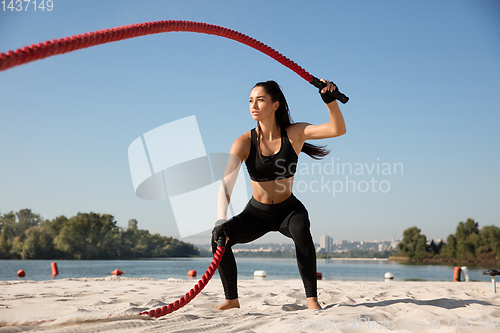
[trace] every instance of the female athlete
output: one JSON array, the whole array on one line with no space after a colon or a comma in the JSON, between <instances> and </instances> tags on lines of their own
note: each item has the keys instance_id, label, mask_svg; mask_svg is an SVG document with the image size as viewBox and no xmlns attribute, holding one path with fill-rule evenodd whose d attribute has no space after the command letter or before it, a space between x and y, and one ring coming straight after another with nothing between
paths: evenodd
<instances>
[{"instance_id":1,"label":"female athlete","mask_svg":"<svg viewBox=\"0 0 500 333\"><path fill-rule=\"evenodd\" d=\"M240 307L237 290L237 270L236 263L231 247L235 244L251 242L271 231L278 231L294 241L299 272L303 281L309 309L321 309L317 296L316 261L316 252L310 230L310 223L306 208L292 193L293 184L299 153L302 152L318 160L330 153L324 147L312 145L305 141L337 137L346 133L345 122L336 100L340 96L336 85L322 79L326 86L319 91L329 111L329 122L318 125L313 125L305 122L291 123L287 102L279 85L273 81L257 83L250 92L249 102L251 116L257 123L256 127L237 138L231 146L229 159L218 196L218 218L212 233L212 247L214 254L217 247L217 241L220 236L226 236L226 249L218 268L225 294L226 300L216 309L223 310ZM253 192L252 197L242 212L227 221L227 211L233 189L240 167L244 161L252 182Z\"/></svg>"}]
</instances>

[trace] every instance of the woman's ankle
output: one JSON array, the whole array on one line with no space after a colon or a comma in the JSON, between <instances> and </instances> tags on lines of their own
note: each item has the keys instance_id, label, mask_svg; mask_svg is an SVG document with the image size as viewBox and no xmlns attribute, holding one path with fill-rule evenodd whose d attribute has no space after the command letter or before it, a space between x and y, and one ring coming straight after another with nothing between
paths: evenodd
<instances>
[{"instance_id":1,"label":"woman's ankle","mask_svg":"<svg viewBox=\"0 0 500 333\"><path fill-rule=\"evenodd\" d=\"M217 309L218 310L227 310L233 308L240 308L240 306L238 298L234 299L232 299L230 300L226 299Z\"/></svg>"},{"instance_id":2,"label":"woman's ankle","mask_svg":"<svg viewBox=\"0 0 500 333\"><path fill-rule=\"evenodd\" d=\"M307 302L309 310L310 309L322 309L321 305L319 304L318 299L317 297L307 297Z\"/></svg>"}]
</instances>

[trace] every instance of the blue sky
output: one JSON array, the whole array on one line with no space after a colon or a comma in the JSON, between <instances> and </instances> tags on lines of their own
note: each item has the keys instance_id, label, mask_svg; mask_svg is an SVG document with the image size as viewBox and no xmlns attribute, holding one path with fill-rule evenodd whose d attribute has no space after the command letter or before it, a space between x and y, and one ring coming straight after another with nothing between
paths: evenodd
<instances>
[{"instance_id":1,"label":"blue sky","mask_svg":"<svg viewBox=\"0 0 500 333\"><path fill-rule=\"evenodd\" d=\"M328 144L331 153L323 162L363 167L364 174L303 174L296 177L295 194L308 208L315 242L324 233L335 239L361 240L398 238L406 228L417 225L428 238L446 238L460 222L472 217L481 225L500 225L499 133L500 49L500 6L497 1L340 1L316 2L290 1L122 1L118 2L53 0L53 11L0 11L0 53L31 44L97 30L150 21L169 20L188 20L220 25L254 37L288 57L315 76L332 79L351 100L341 107L347 124L346 136L311 143ZM248 112L248 94L255 82L274 79L282 86L294 120L317 124L328 121L328 113L315 88L287 68L252 48L220 37L185 32L152 35L90 48L24 65L0 73L0 213L29 208L48 219L90 211L114 215L119 225L126 228L128 219L137 218L140 228L164 235L179 237L169 201L146 201L135 196L128 163L127 149L133 140L156 127L195 114L207 152L227 152L234 139L255 126ZM310 187L323 181L345 187L340 193ZM400 173L382 174L383 166L401 164ZM300 155L299 168L312 167L313 159ZM261 241L288 241L278 234L264 237ZM377 187L363 192L366 184L380 184L384 193Z\"/></svg>"}]
</instances>

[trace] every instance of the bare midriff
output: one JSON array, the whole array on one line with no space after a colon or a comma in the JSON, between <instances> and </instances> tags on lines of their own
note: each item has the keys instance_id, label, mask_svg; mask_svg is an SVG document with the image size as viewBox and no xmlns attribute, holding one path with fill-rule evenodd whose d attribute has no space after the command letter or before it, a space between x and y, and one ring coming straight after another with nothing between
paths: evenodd
<instances>
[{"instance_id":1,"label":"bare midriff","mask_svg":"<svg viewBox=\"0 0 500 333\"><path fill-rule=\"evenodd\" d=\"M294 176L289 178L264 182L258 182L252 181L253 193L253 197L259 202L266 204L276 204L284 201L289 198L292 193L293 184Z\"/></svg>"}]
</instances>

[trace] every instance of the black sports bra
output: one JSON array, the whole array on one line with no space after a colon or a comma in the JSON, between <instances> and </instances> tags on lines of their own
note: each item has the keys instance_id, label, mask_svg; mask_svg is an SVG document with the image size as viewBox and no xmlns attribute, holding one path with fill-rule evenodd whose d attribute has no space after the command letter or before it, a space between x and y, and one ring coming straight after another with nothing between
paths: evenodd
<instances>
[{"instance_id":1,"label":"black sports bra","mask_svg":"<svg viewBox=\"0 0 500 333\"><path fill-rule=\"evenodd\" d=\"M271 156L266 156L262 155L262 160L258 154L256 133L255 128L251 130L251 147L249 155L245 163L251 179L257 182L262 182L289 178L293 177L296 171L298 157L291 144L287 136L286 129L281 128L281 146L279 151L275 154Z\"/></svg>"}]
</instances>

